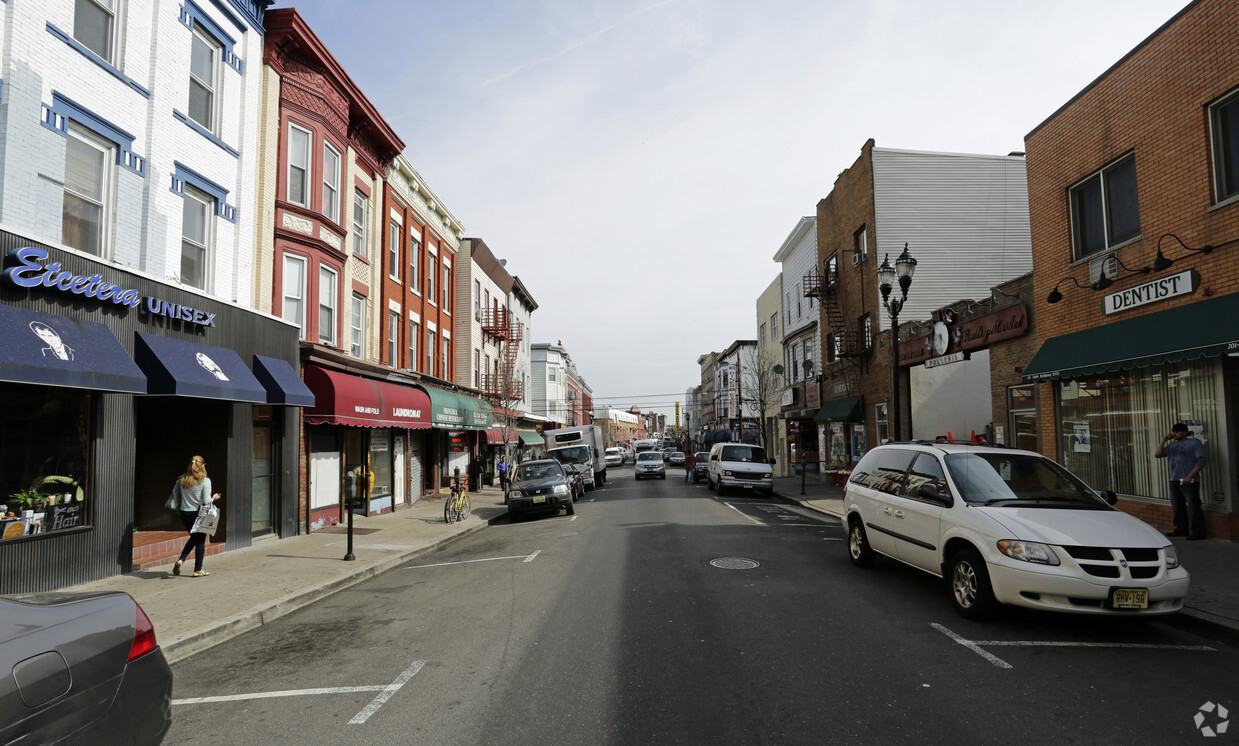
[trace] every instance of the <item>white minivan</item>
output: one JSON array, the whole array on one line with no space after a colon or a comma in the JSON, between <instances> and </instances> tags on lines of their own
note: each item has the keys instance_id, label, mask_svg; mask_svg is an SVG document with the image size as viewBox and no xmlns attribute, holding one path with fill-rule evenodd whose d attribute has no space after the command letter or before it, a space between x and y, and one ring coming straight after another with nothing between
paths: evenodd
<instances>
[{"instance_id":1,"label":"white minivan","mask_svg":"<svg viewBox=\"0 0 1239 746\"><path fill-rule=\"evenodd\" d=\"M728 489L757 492L767 497L772 496L773 490L772 477L772 463L767 459L765 450L762 446L740 443L724 442L714 444L709 453L707 477L709 487L716 490L721 497Z\"/></svg>"}]
</instances>

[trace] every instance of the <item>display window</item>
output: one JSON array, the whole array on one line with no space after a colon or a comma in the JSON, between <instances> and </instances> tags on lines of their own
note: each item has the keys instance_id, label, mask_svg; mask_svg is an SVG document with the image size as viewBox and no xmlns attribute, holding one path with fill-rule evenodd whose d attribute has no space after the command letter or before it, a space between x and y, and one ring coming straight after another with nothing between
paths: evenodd
<instances>
[{"instance_id":1,"label":"display window","mask_svg":"<svg viewBox=\"0 0 1239 746\"><path fill-rule=\"evenodd\" d=\"M90 517L89 472L88 448L90 428L91 394L82 390L0 383L0 541L39 536L87 525Z\"/></svg>"}]
</instances>

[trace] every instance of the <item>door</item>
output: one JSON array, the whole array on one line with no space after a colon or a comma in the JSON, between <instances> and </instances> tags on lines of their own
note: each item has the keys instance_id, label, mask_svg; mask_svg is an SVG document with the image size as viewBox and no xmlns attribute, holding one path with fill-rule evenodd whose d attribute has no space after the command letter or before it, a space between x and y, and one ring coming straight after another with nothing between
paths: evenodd
<instances>
[{"instance_id":1,"label":"door","mask_svg":"<svg viewBox=\"0 0 1239 746\"><path fill-rule=\"evenodd\" d=\"M366 515L369 509L368 502L372 477L368 457L367 440L368 432L359 428L347 428L344 434L343 460L344 464L343 484L345 500L355 500L360 501L354 511L360 515Z\"/></svg>"},{"instance_id":2,"label":"door","mask_svg":"<svg viewBox=\"0 0 1239 746\"><path fill-rule=\"evenodd\" d=\"M948 486L942 466L934 454L922 453L917 456L909 470L904 490L891 499L893 509L891 526L896 538L896 550L898 558L912 565L936 574L941 572L940 564L941 516L944 509L942 505L918 497L916 493L922 484L930 484L937 488L940 494L948 494Z\"/></svg>"},{"instance_id":3,"label":"door","mask_svg":"<svg viewBox=\"0 0 1239 746\"><path fill-rule=\"evenodd\" d=\"M409 500L411 504L421 498L423 479L422 472L424 460L423 453L423 437L419 435L411 435L410 440L409 477L410 491Z\"/></svg>"},{"instance_id":4,"label":"door","mask_svg":"<svg viewBox=\"0 0 1239 746\"><path fill-rule=\"evenodd\" d=\"M331 426L315 426L311 430L310 484L309 484L311 513L328 508L339 508L341 495L342 460L338 428ZM310 531L318 530L339 521L340 513L333 511L331 515L311 518Z\"/></svg>"},{"instance_id":5,"label":"door","mask_svg":"<svg viewBox=\"0 0 1239 746\"><path fill-rule=\"evenodd\" d=\"M272 511L272 500L274 473L272 439L273 435L271 424L255 424L253 430L253 446L251 462L251 536L256 537L271 533L273 520Z\"/></svg>"},{"instance_id":6,"label":"door","mask_svg":"<svg viewBox=\"0 0 1239 746\"><path fill-rule=\"evenodd\" d=\"M393 460L393 473L392 477L393 489L393 501L395 505L403 505L406 501L405 445L405 435L394 435L392 442Z\"/></svg>"}]
</instances>

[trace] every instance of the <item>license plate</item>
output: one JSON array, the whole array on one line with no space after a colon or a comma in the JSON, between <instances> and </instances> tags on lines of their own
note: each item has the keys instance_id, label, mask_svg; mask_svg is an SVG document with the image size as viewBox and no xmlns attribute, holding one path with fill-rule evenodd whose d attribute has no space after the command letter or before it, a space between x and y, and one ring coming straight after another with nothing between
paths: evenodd
<instances>
[{"instance_id":1,"label":"license plate","mask_svg":"<svg viewBox=\"0 0 1239 746\"><path fill-rule=\"evenodd\" d=\"M752 489L754 485L750 484L744 484L743 487L745 489Z\"/></svg>"},{"instance_id":2,"label":"license plate","mask_svg":"<svg viewBox=\"0 0 1239 746\"><path fill-rule=\"evenodd\" d=\"M535 504L545 503L547 499L545 495L541 495L532 497L532 502Z\"/></svg>"},{"instance_id":3,"label":"license plate","mask_svg":"<svg viewBox=\"0 0 1239 746\"><path fill-rule=\"evenodd\" d=\"M1115 609L1148 609L1148 589L1134 589L1116 588L1111 590L1111 607Z\"/></svg>"}]
</instances>

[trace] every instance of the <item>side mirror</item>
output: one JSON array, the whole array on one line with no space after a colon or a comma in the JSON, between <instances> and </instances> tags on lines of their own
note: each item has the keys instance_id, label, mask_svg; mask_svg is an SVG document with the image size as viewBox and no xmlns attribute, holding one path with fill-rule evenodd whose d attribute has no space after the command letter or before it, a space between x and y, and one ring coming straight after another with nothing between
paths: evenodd
<instances>
[{"instance_id":1,"label":"side mirror","mask_svg":"<svg viewBox=\"0 0 1239 746\"><path fill-rule=\"evenodd\" d=\"M1117 496L1115 492L1110 490L1102 490L1099 494L1107 504L1114 506L1117 502Z\"/></svg>"},{"instance_id":2,"label":"side mirror","mask_svg":"<svg viewBox=\"0 0 1239 746\"><path fill-rule=\"evenodd\" d=\"M772 458L768 460L768 463L772 466L776 465L776 460Z\"/></svg>"},{"instance_id":3,"label":"side mirror","mask_svg":"<svg viewBox=\"0 0 1239 746\"><path fill-rule=\"evenodd\" d=\"M953 504L953 500L949 494L944 495L940 493L935 485L930 483L920 485L917 491L917 497L947 507Z\"/></svg>"}]
</instances>

